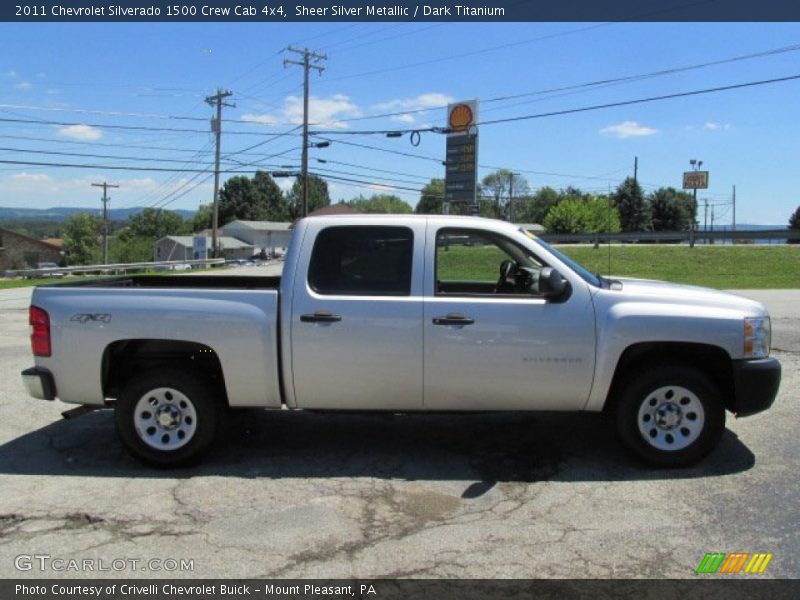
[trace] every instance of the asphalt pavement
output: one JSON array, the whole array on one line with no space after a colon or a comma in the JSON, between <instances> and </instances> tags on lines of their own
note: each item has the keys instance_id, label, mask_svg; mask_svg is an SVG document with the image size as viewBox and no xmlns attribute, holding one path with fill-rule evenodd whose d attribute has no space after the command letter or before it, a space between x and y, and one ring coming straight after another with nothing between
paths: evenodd
<instances>
[{"instance_id":1,"label":"asphalt pavement","mask_svg":"<svg viewBox=\"0 0 800 600\"><path fill-rule=\"evenodd\" d=\"M111 411L105 410L65 421L59 412L73 406L28 398L18 373L32 364L26 320L30 289L0 290L0 577L302 577L343 578L434 577L461 578L597 577L690 578L706 552L770 552L775 554L763 577L800 577L797 500L797 401L800 384L800 290L735 292L765 302L773 317L773 353L783 363L783 383L773 409L738 421L731 416L720 447L703 464L684 470L655 470L644 467L624 453L604 418L586 414L431 416L327 415L249 410L231 415L212 454L200 466L176 471L151 470L130 459L116 439ZM95 571L56 571L53 559L89 561ZM265 275L268 268L250 267L245 272Z\"/></svg>"}]
</instances>

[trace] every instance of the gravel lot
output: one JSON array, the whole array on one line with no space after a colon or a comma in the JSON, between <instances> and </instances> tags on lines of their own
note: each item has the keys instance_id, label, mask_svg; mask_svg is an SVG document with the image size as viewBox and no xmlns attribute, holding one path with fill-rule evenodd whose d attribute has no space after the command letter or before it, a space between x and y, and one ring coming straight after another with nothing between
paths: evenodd
<instances>
[{"instance_id":1,"label":"gravel lot","mask_svg":"<svg viewBox=\"0 0 800 600\"><path fill-rule=\"evenodd\" d=\"M678 471L647 470L626 456L601 418L593 415L341 416L246 411L232 415L214 453L197 468L169 472L146 469L128 457L117 442L110 411L100 411L69 421L59 416L69 405L32 400L26 395L18 373L31 364L26 317L30 288L0 292L0 577L124 576L247 577L667 577L692 577L705 552L774 552L765 577L800 577L797 500L797 401L800 384L800 290L736 292L765 302L772 314L774 355L783 363L783 384L774 408L768 412L738 421L731 417L720 448L699 467ZM14 557L36 554L66 559L142 560L117 572L17 571ZM180 572L148 570L148 559L194 559L194 570Z\"/></svg>"}]
</instances>

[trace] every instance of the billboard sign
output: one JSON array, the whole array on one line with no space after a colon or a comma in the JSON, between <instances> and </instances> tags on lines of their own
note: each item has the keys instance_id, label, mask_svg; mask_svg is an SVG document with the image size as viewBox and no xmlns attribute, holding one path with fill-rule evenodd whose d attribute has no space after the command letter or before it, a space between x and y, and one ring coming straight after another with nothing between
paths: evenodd
<instances>
[{"instance_id":1,"label":"billboard sign","mask_svg":"<svg viewBox=\"0 0 800 600\"><path fill-rule=\"evenodd\" d=\"M691 171L683 173L683 189L708 189L709 172L707 171Z\"/></svg>"},{"instance_id":2,"label":"billboard sign","mask_svg":"<svg viewBox=\"0 0 800 600\"><path fill-rule=\"evenodd\" d=\"M208 259L207 237L203 235L199 236L193 236L193 259L197 260Z\"/></svg>"},{"instance_id":3,"label":"billboard sign","mask_svg":"<svg viewBox=\"0 0 800 600\"><path fill-rule=\"evenodd\" d=\"M472 205L477 204L477 179L478 133L477 126L478 104L476 100L453 103L449 105L447 111L447 126L449 130L446 143L445 202L466 202Z\"/></svg>"}]
</instances>

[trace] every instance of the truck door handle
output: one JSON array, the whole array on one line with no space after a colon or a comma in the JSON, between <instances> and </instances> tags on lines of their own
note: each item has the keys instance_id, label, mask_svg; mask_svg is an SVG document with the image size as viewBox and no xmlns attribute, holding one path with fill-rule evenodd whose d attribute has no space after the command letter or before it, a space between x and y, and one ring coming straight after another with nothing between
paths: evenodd
<instances>
[{"instance_id":1,"label":"truck door handle","mask_svg":"<svg viewBox=\"0 0 800 600\"><path fill-rule=\"evenodd\" d=\"M312 323L319 322L324 323L339 322L343 318L339 315L335 315L326 310L319 310L311 314L304 314L300 316L301 322Z\"/></svg>"},{"instance_id":2,"label":"truck door handle","mask_svg":"<svg viewBox=\"0 0 800 600\"><path fill-rule=\"evenodd\" d=\"M474 323L474 319L467 317L460 313L449 313L443 317L433 317L433 325L470 325Z\"/></svg>"}]
</instances>

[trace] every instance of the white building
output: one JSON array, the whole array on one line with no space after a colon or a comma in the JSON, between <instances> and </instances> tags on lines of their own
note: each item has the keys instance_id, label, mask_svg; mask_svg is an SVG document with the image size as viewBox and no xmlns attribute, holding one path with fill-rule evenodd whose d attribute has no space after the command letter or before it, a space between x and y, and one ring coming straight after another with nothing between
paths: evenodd
<instances>
[{"instance_id":1,"label":"white building","mask_svg":"<svg viewBox=\"0 0 800 600\"><path fill-rule=\"evenodd\" d=\"M154 261L184 261L193 259L194 243L194 236L166 236L156 241L154 252ZM249 259L258 254L260 250L247 242L231 237L223 236L218 238L222 256L227 259L236 259L240 258ZM211 236L206 236L206 248L212 249L212 240Z\"/></svg>"},{"instance_id":2,"label":"white building","mask_svg":"<svg viewBox=\"0 0 800 600\"><path fill-rule=\"evenodd\" d=\"M292 234L291 223L285 222L255 221L234 220L221 228L222 235L236 238L254 246L256 254L263 253L268 256L276 254L284 254Z\"/></svg>"}]
</instances>

